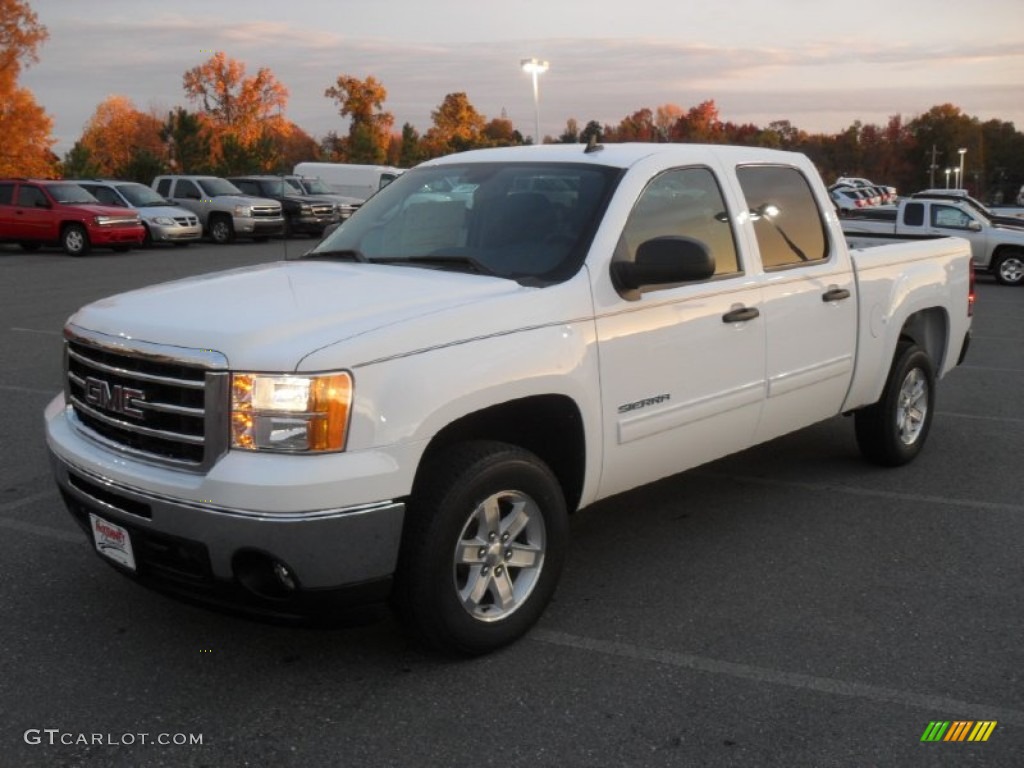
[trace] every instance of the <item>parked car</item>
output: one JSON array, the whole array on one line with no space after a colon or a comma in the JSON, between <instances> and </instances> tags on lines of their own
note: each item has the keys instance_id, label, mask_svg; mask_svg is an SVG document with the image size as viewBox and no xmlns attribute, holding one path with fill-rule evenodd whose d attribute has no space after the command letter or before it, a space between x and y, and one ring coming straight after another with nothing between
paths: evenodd
<instances>
[{"instance_id":1,"label":"parked car","mask_svg":"<svg viewBox=\"0 0 1024 768\"><path fill-rule=\"evenodd\" d=\"M283 177L301 189L304 194L313 195L333 201L337 208L341 222L346 220L359 208L363 201L358 198L337 194L319 177L287 175Z\"/></svg>"},{"instance_id":2,"label":"parked car","mask_svg":"<svg viewBox=\"0 0 1024 768\"><path fill-rule=\"evenodd\" d=\"M857 190L847 187L834 187L830 189L830 196L840 214L845 215L864 207L866 203L864 198Z\"/></svg>"},{"instance_id":3,"label":"parked car","mask_svg":"<svg viewBox=\"0 0 1024 768\"><path fill-rule=\"evenodd\" d=\"M194 212L199 218L205 233L217 244L231 243L238 235L262 240L274 235L283 234L285 225L281 204L276 200L256 198L246 195L225 179L211 176L161 175L154 179L152 186L159 194L177 204Z\"/></svg>"},{"instance_id":4,"label":"parked car","mask_svg":"<svg viewBox=\"0 0 1024 768\"><path fill-rule=\"evenodd\" d=\"M202 228L198 216L187 209L173 204L145 185L133 182L96 179L74 181L104 204L122 208L130 208L137 211L145 228L144 245L159 242L171 243L177 246L185 246L202 238Z\"/></svg>"},{"instance_id":5,"label":"parked car","mask_svg":"<svg viewBox=\"0 0 1024 768\"><path fill-rule=\"evenodd\" d=\"M59 244L69 256L84 256L94 247L109 247L118 251L125 251L143 242L145 232L137 212L102 204L89 192L73 182L30 179L0 179L0 242L17 242L26 250L36 250L44 245Z\"/></svg>"},{"instance_id":6,"label":"parked car","mask_svg":"<svg viewBox=\"0 0 1024 768\"><path fill-rule=\"evenodd\" d=\"M341 220L335 202L322 197L307 195L296 185L280 176L267 175L229 176L229 181L245 194L280 201L285 221L285 234L308 234L320 236L326 227Z\"/></svg>"}]
</instances>

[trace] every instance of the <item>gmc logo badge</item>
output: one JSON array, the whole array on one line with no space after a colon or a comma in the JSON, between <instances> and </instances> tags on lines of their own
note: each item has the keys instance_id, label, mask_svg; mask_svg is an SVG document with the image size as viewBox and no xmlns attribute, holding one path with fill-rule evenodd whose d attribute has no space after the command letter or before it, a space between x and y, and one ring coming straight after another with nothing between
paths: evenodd
<instances>
[{"instance_id":1,"label":"gmc logo badge","mask_svg":"<svg viewBox=\"0 0 1024 768\"><path fill-rule=\"evenodd\" d=\"M103 410L117 413L137 419L143 419L145 415L143 411L134 404L145 401L145 393L141 390L120 385L111 386L108 382L92 377L86 377L84 385L84 399L89 405Z\"/></svg>"}]
</instances>

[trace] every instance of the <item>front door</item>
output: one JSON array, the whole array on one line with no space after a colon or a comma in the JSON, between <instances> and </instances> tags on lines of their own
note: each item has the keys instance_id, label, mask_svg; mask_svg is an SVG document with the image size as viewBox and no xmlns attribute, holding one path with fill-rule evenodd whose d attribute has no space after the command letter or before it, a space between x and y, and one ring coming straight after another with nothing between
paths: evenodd
<instances>
[{"instance_id":1,"label":"front door","mask_svg":"<svg viewBox=\"0 0 1024 768\"><path fill-rule=\"evenodd\" d=\"M604 454L599 496L606 496L675 473L746 447L752 439L765 395L765 323L760 313L761 292L755 271L740 261L732 220L713 171L705 167L686 167L665 172L652 179L632 210L612 260L632 260L640 243L658 236L686 236L705 242L716 261L716 273L710 280L638 291L603 299L602 291L595 290L604 424Z\"/></svg>"}]
</instances>

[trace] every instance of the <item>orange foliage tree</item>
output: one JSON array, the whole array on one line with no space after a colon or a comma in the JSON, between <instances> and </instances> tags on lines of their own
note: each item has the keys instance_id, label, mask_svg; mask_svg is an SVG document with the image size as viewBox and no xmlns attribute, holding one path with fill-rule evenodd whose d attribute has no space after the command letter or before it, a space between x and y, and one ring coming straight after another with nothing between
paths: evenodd
<instances>
[{"instance_id":1,"label":"orange foliage tree","mask_svg":"<svg viewBox=\"0 0 1024 768\"><path fill-rule=\"evenodd\" d=\"M326 89L324 95L336 102L340 116L350 118L348 138L332 142L335 159L356 163L380 163L386 160L392 141L391 130L394 123L393 115L382 108L388 92L372 75L363 80L343 74L338 76L335 85Z\"/></svg>"},{"instance_id":2,"label":"orange foliage tree","mask_svg":"<svg viewBox=\"0 0 1024 768\"><path fill-rule=\"evenodd\" d=\"M22 67L38 60L37 48L49 35L27 3L16 0L0 0L0 176L47 176L55 173L56 159L50 150L55 140L51 139L52 121L37 103L30 90L18 87L17 82Z\"/></svg>"},{"instance_id":3,"label":"orange foliage tree","mask_svg":"<svg viewBox=\"0 0 1024 768\"><path fill-rule=\"evenodd\" d=\"M101 175L120 177L127 175L129 165L145 153L154 158L162 158L165 153L164 143L161 138L162 122L155 117L138 110L130 99L124 96L112 95L98 105L93 115L87 123L80 142Z\"/></svg>"},{"instance_id":4,"label":"orange foliage tree","mask_svg":"<svg viewBox=\"0 0 1024 768\"><path fill-rule=\"evenodd\" d=\"M271 135L285 130L284 111L289 95L286 87L278 81L269 68L261 67L253 77L247 77L245 64L218 52L205 62L185 72L182 84L189 100L200 108L200 117L209 132L214 163L224 166L224 171L240 171L251 170L238 165L255 164L262 169L274 160L267 156L273 145Z\"/></svg>"}]
</instances>

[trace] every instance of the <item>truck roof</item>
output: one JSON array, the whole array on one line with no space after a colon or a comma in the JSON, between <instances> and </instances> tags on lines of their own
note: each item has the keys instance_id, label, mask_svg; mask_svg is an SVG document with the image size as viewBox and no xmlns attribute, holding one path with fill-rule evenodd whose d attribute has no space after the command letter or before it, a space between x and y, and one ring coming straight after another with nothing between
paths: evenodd
<instances>
[{"instance_id":1,"label":"truck roof","mask_svg":"<svg viewBox=\"0 0 1024 768\"><path fill-rule=\"evenodd\" d=\"M666 143L616 143L600 145L588 152L585 144L549 144L472 150L428 161L423 165L456 164L467 161L526 162L581 162L623 168L627 168L646 158L661 155L672 157L680 163L705 161L712 156L727 162L759 162L774 161L787 164L805 164L806 158L798 153L754 147L723 145Z\"/></svg>"}]
</instances>

